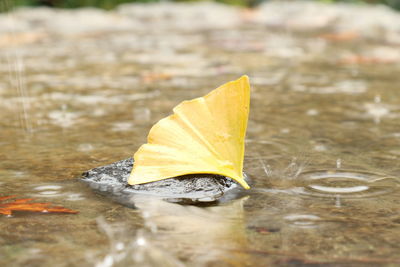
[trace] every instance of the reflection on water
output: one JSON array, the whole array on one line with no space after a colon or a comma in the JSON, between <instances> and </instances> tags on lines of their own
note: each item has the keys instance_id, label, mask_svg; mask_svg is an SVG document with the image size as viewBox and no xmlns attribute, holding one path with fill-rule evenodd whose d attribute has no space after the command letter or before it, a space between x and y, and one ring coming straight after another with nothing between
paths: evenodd
<instances>
[{"instance_id":1,"label":"reflection on water","mask_svg":"<svg viewBox=\"0 0 400 267\"><path fill-rule=\"evenodd\" d=\"M110 244L108 253L102 257L90 256L92 262L101 267L111 266L115 263L123 266L127 265L154 266L186 266L180 258L196 266L204 266L222 261L242 265L249 262L248 256L238 253L230 252L247 246L247 244L243 205L247 198L243 198L221 206L209 207L184 206L167 202L153 197L143 196L135 196L134 200L144 220L143 228L133 236L126 236L127 226L116 223L112 224L108 223L102 218L97 220L100 229L107 234Z\"/></svg>"},{"instance_id":2,"label":"reflection on water","mask_svg":"<svg viewBox=\"0 0 400 267\"><path fill-rule=\"evenodd\" d=\"M148 6L129 6L108 12L89 10L55 12L47 9L22 10L6 16L0 15L0 175L0 196L15 195L52 203L81 211L78 215L16 213L13 217L0 217L0 266L79 266L85 265L110 266L200 266L328 264L337 265L398 265L400 226L399 190L400 160L399 107L399 58L398 54L400 15L379 9L324 6L309 2L285 4L277 2L263 4L257 12L248 12L209 3L171 6L167 3ZM211 206L184 206L139 196L135 197L136 209L127 208L95 193L76 179L83 171L129 157L143 143L152 124L171 113L171 109L182 100L197 97L243 74L248 74L253 84L250 120L246 142L245 170L251 180L252 188L246 197ZM363 19L363 23L355 23L354 14ZM199 14L205 14L203 20L198 19Z\"/></svg>"},{"instance_id":3,"label":"reflection on water","mask_svg":"<svg viewBox=\"0 0 400 267\"><path fill-rule=\"evenodd\" d=\"M167 250L173 252L181 257L188 258L192 262L201 265L212 262L217 262L221 260L228 262L234 262L238 264L244 264L247 260L245 256L227 252L230 250L246 247L247 242L245 232L245 226L243 204L247 198L236 200L224 205L205 208L201 208L193 206L183 206L158 200L150 200L145 197L136 197L135 202L141 211L147 226L152 229L156 240Z\"/></svg>"}]
</instances>

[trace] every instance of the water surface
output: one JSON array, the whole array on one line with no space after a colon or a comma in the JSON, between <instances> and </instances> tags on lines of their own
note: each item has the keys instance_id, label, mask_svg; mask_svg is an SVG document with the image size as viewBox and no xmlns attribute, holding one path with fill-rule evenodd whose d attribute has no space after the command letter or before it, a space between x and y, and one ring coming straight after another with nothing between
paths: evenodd
<instances>
[{"instance_id":1,"label":"water surface","mask_svg":"<svg viewBox=\"0 0 400 267\"><path fill-rule=\"evenodd\" d=\"M215 5L200 24L195 18L207 10L203 7L154 5L150 7L130 6L109 13L92 10L81 10L58 14L46 9L18 11L0 19L14 20L14 30L2 29L0 43L0 196L13 195L47 201L80 211L79 215L16 213L11 217L0 217L0 266L132 266L196 266L281 265L292 266L378 265L397 266L400 262L399 168L400 149L399 98L400 44L389 38L390 28L366 37L362 29L344 39L332 34L336 22L326 19L326 25L319 26L299 17L296 26L262 21L262 15ZM208 207L185 206L137 196L137 209L127 208L93 192L77 179L83 171L131 156L145 140L150 127L160 119L170 114L173 107L183 100L201 96L225 82L238 78L247 73L252 83L251 111L246 142L245 170L254 183L247 196L219 205ZM355 12L374 12L370 10L349 9ZM318 23L325 22L322 11ZM184 9L186 17L177 16ZM289 5L282 5L282 9L291 9ZM221 23L212 23L219 17Z\"/></svg>"}]
</instances>

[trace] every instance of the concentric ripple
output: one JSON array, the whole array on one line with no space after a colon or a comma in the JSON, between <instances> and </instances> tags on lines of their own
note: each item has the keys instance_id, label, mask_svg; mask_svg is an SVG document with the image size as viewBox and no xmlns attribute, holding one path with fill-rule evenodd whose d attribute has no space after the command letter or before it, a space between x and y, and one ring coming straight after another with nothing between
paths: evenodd
<instances>
[{"instance_id":1,"label":"concentric ripple","mask_svg":"<svg viewBox=\"0 0 400 267\"><path fill-rule=\"evenodd\" d=\"M358 198L370 197L393 193L399 186L399 178L387 176L381 174L368 172L351 171L341 170L321 170L301 173L299 177L303 184L302 186L297 188L296 191L301 194L319 197L331 197Z\"/></svg>"},{"instance_id":2,"label":"concentric ripple","mask_svg":"<svg viewBox=\"0 0 400 267\"><path fill-rule=\"evenodd\" d=\"M79 201L85 199L82 195L81 193L76 193L68 191L63 186L54 184L44 184L40 185L34 185L33 189L34 191L32 192L34 197L46 197L51 198L62 197L69 201Z\"/></svg>"},{"instance_id":3,"label":"concentric ripple","mask_svg":"<svg viewBox=\"0 0 400 267\"><path fill-rule=\"evenodd\" d=\"M284 218L286 222L293 226L294 226L302 228L313 228L317 226L317 224L321 219L320 217L315 215L309 214L290 214L284 217Z\"/></svg>"}]
</instances>

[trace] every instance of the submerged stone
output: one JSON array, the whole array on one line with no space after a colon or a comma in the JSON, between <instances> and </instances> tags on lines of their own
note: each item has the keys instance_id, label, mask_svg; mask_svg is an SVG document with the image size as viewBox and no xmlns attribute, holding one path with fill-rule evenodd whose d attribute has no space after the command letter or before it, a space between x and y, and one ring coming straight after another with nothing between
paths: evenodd
<instances>
[{"instance_id":1,"label":"submerged stone","mask_svg":"<svg viewBox=\"0 0 400 267\"><path fill-rule=\"evenodd\" d=\"M111 164L91 169L83 174L82 180L90 185L96 191L108 196L125 205L134 206L133 196L136 194L142 194L151 195L172 202L176 202L184 204L208 203L212 202L223 201L234 198L244 191L241 187L229 178L223 176L208 174L192 174L139 185L129 185L127 181L133 166L133 159L129 158Z\"/></svg>"}]
</instances>

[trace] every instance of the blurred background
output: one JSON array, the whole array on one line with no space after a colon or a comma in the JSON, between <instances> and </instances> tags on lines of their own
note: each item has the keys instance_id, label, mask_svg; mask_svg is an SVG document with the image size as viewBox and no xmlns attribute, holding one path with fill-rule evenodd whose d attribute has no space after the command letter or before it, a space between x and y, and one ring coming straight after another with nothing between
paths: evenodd
<instances>
[{"instance_id":1,"label":"blurred background","mask_svg":"<svg viewBox=\"0 0 400 267\"><path fill-rule=\"evenodd\" d=\"M106 9L111 9L115 7L120 4L127 3L140 2L138 3L160 2L156 0L14 0L15 6L48 6L66 8L90 7L98 7ZM314 0L317 2L324 2L326 3L343 2L361 4L367 3L372 4L382 4L387 5L396 9L400 9L400 0ZM215 0L218 2L235 5L245 6L249 6L251 7L263 2L267 2L269 0ZM198 2L202 0L178 0L175 2Z\"/></svg>"}]
</instances>

